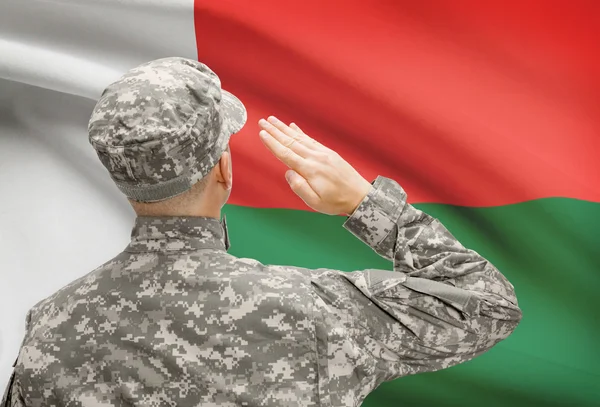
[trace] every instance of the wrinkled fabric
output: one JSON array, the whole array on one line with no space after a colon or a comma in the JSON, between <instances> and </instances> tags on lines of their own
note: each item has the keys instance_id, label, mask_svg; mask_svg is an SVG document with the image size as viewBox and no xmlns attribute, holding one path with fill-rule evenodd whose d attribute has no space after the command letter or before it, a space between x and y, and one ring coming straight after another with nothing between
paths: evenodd
<instances>
[{"instance_id":1,"label":"wrinkled fabric","mask_svg":"<svg viewBox=\"0 0 600 407\"><path fill-rule=\"evenodd\" d=\"M3 396L2 402L0 404L3 407L24 407L25 405L21 396L21 392L19 387L19 383L14 383L15 372L13 372L10 377L8 385Z\"/></svg>"},{"instance_id":2,"label":"wrinkled fabric","mask_svg":"<svg viewBox=\"0 0 600 407\"><path fill-rule=\"evenodd\" d=\"M128 197L137 201L154 202L170 198L186 191L196 182L206 176L219 160L226 148L231 135L241 130L247 119L246 109L240 100L222 89L220 79L208 66L197 61L173 57L150 61L132 69L106 88L93 111L88 125L89 139L99 158L120 190Z\"/></svg>"},{"instance_id":3,"label":"wrinkled fabric","mask_svg":"<svg viewBox=\"0 0 600 407\"><path fill-rule=\"evenodd\" d=\"M491 264L475 252L462 246L440 222L407 203L405 191L394 181L380 176L355 212L346 220L344 227L394 265L393 270L374 269L350 272L284 266L264 265L255 260L230 256L226 251L227 235L220 220L209 218L137 217L129 246L115 258L35 305L28 314L26 335L18 357L10 393L17 406L124 406L356 406L382 382L411 374L439 370L464 362L486 351L513 332L522 317L511 283Z\"/></svg>"}]
</instances>

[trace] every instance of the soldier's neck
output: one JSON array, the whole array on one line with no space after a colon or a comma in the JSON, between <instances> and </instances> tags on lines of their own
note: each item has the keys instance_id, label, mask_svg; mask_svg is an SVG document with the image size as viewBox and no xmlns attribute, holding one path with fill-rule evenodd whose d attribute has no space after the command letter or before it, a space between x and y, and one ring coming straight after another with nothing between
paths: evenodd
<instances>
[{"instance_id":1,"label":"soldier's neck","mask_svg":"<svg viewBox=\"0 0 600 407\"><path fill-rule=\"evenodd\" d=\"M187 207L177 207L173 208L165 207L141 206L134 207L137 216L142 217L206 217L220 219L221 217L221 206L213 204L206 204L200 203L195 205Z\"/></svg>"}]
</instances>

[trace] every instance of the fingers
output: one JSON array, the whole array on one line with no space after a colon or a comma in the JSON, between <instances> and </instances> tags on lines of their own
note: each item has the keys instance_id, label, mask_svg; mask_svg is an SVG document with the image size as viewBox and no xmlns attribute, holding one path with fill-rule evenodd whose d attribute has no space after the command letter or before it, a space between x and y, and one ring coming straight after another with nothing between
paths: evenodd
<instances>
[{"instance_id":1,"label":"fingers","mask_svg":"<svg viewBox=\"0 0 600 407\"><path fill-rule=\"evenodd\" d=\"M291 149L300 156L305 157L310 153L307 147L298 142L301 135L296 132L290 135L289 132L285 132L281 130L272 123L268 122L263 119L259 120L259 126L270 134L274 138L278 141L284 146Z\"/></svg>"},{"instance_id":2,"label":"fingers","mask_svg":"<svg viewBox=\"0 0 600 407\"><path fill-rule=\"evenodd\" d=\"M260 126L270 132L268 124L269 124L276 129L275 131L279 136L288 139L292 139L287 142L295 144L295 151L304 157L312 151L315 145L312 139L302 131L297 131L284 123L273 116L268 117L267 126ZM276 137L278 135L272 134Z\"/></svg>"},{"instance_id":3,"label":"fingers","mask_svg":"<svg viewBox=\"0 0 600 407\"><path fill-rule=\"evenodd\" d=\"M302 173L304 166L304 159L293 151L293 150L285 146L281 143L268 132L264 130L260 130L259 135L264 145L281 161L290 168L300 173Z\"/></svg>"},{"instance_id":4,"label":"fingers","mask_svg":"<svg viewBox=\"0 0 600 407\"><path fill-rule=\"evenodd\" d=\"M288 170L285 175L288 182L293 192L297 194L308 206L313 207L317 205L320 199L318 195L310 186L307 180L293 170Z\"/></svg>"},{"instance_id":5,"label":"fingers","mask_svg":"<svg viewBox=\"0 0 600 407\"><path fill-rule=\"evenodd\" d=\"M265 145L277 158L283 162L290 168L294 169L301 176L306 176L312 165L314 168L314 161L308 158L314 158L315 153L331 152L330 150L308 136L298 126L292 123L290 127L271 115L268 120L262 119L259 120L259 125L262 129L259 133L261 139Z\"/></svg>"},{"instance_id":6,"label":"fingers","mask_svg":"<svg viewBox=\"0 0 600 407\"><path fill-rule=\"evenodd\" d=\"M326 149L326 147L317 141L311 138L303 132L303 130L298 126L294 123L290 123L290 128L306 136L306 140L304 144L315 149Z\"/></svg>"},{"instance_id":7,"label":"fingers","mask_svg":"<svg viewBox=\"0 0 600 407\"><path fill-rule=\"evenodd\" d=\"M300 127L295 124L296 123L292 123L291 122L290 127L298 132L301 132L299 133L305 134L300 128Z\"/></svg>"}]
</instances>

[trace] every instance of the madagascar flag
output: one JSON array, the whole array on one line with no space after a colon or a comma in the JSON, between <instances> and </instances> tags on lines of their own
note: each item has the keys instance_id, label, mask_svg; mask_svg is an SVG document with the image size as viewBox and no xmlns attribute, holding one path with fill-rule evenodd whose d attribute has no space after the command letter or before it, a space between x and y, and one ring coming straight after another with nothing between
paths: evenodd
<instances>
[{"instance_id":1,"label":"madagascar flag","mask_svg":"<svg viewBox=\"0 0 600 407\"><path fill-rule=\"evenodd\" d=\"M514 334L487 353L470 362L443 371L407 377L383 384L367 398L363 406L524 406L600 406L600 104L600 2L594 0L452 1L348 0L340 1L147 0L88 0L76 2L52 1L9 2L0 6L0 90L8 89L0 99L9 118L0 127L10 136L0 137L0 192L12 209L0 213L0 220L12 234L27 224L27 244L2 239L0 272L10 303L19 310L4 316L21 329L26 310L37 301L121 251L133 216L87 145L85 123L102 89L126 70L144 61L169 56L197 58L218 73L224 88L238 96L248 108L248 125L231 140L235 182L230 202L225 208L230 232L232 254L268 263L349 270L392 267L342 228L343 218L313 213L290 190L284 178L285 167L266 151L258 139L257 120L272 114L289 123L294 121L308 134L339 153L371 181L379 174L398 181L408 193L409 202L438 219L467 247L476 250L498 267L514 285L524 317ZM36 194L27 172L42 174L47 170L59 175L46 178L53 186L42 198L66 203L42 208L20 205ZM11 352L2 353L3 378L18 349L22 331L2 332ZM64 265L65 252L54 253L61 244L76 250L83 260ZM38 280L6 278L8 266ZM42 260L20 258L40 246ZM29 139L43 140L42 147L21 148ZM31 212L47 214L52 220L42 217L26 218ZM116 227L106 226L110 219L125 220ZM35 274L40 264L53 272Z\"/></svg>"}]
</instances>

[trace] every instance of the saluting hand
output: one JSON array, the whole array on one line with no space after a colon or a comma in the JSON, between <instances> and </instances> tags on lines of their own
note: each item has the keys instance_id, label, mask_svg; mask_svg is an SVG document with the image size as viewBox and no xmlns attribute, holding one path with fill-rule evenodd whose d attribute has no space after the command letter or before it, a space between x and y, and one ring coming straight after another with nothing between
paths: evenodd
<instances>
[{"instance_id":1,"label":"saluting hand","mask_svg":"<svg viewBox=\"0 0 600 407\"><path fill-rule=\"evenodd\" d=\"M259 133L261 139L267 148L280 160L290 168L285 175L291 188L308 206L317 211L328 215L352 214L373 186L365 179L347 162L334 151L324 146L307 135L299 127L293 123L289 126L272 116L268 120L260 119L259 126L263 129Z\"/></svg>"}]
</instances>

